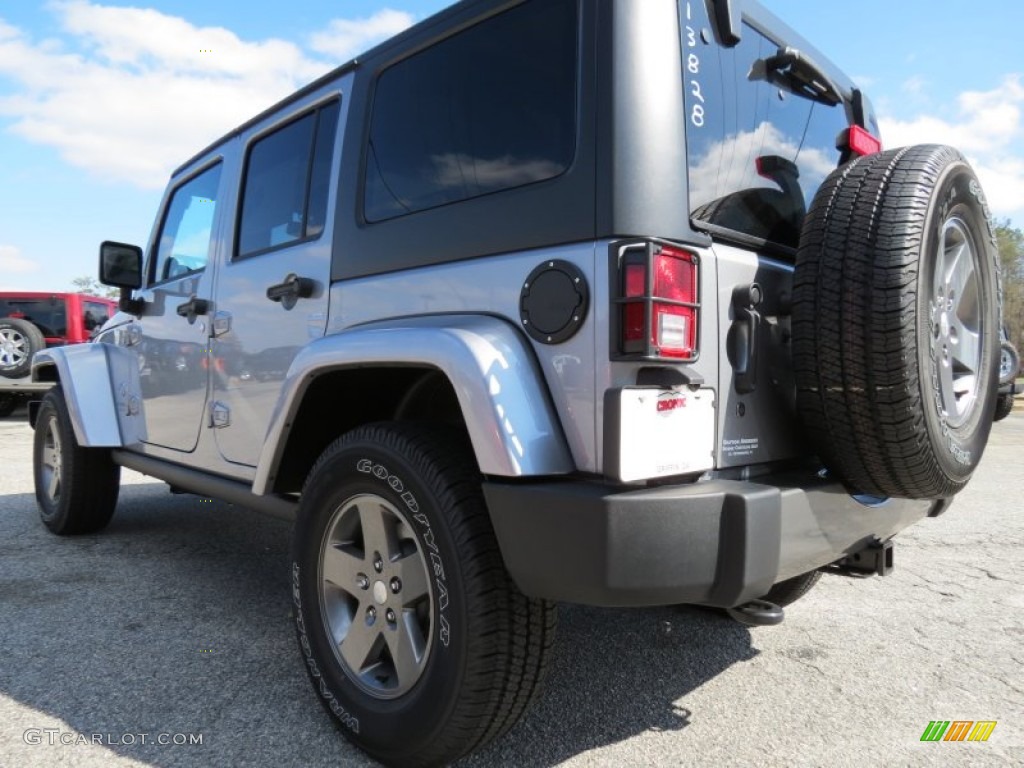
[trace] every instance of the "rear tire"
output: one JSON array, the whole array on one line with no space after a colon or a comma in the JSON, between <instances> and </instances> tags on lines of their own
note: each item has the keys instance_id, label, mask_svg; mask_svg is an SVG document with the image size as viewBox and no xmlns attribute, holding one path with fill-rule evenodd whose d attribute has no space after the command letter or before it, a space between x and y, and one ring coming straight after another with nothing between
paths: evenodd
<instances>
[{"instance_id":1,"label":"rear tire","mask_svg":"<svg viewBox=\"0 0 1024 768\"><path fill-rule=\"evenodd\" d=\"M31 361L35 353L45 348L45 339L41 331L29 321L15 318L5 318L0 321L0 376L15 379L27 376L31 371Z\"/></svg>"},{"instance_id":2,"label":"rear tire","mask_svg":"<svg viewBox=\"0 0 1024 768\"><path fill-rule=\"evenodd\" d=\"M49 390L40 405L36 421L33 449L35 492L38 507L42 521L51 532L60 535L92 533L106 527L115 510L119 493L120 467L113 462L108 449L83 447L77 442L60 385Z\"/></svg>"},{"instance_id":3,"label":"rear tire","mask_svg":"<svg viewBox=\"0 0 1024 768\"><path fill-rule=\"evenodd\" d=\"M968 482L986 446L994 412L999 360L999 335L996 272L997 254L986 202L974 172L956 149L930 145L895 150L855 160L834 171L819 190L804 225L797 258L793 304L793 354L798 406L809 437L827 467L837 473L852 491L876 496L930 499L953 496Z\"/></svg>"},{"instance_id":4,"label":"rear tire","mask_svg":"<svg viewBox=\"0 0 1024 768\"><path fill-rule=\"evenodd\" d=\"M554 604L522 596L506 572L483 499L474 458L458 437L439 437L436 426L389 423L361 427L334 442L315 463L303 491L294 535L292 572L297 634L307 671L322 703L351 741L385 764L409 766L446 764L504 734L519 720L537 693L552 648L555 622Z\"/></svg>"}]
</instances>

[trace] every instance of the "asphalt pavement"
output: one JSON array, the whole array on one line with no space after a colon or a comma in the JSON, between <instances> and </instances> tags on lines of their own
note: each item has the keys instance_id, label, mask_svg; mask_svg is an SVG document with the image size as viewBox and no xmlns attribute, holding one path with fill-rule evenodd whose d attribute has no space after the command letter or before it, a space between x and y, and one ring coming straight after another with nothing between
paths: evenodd
<instances>
[{"instance_id":1,"label":"asphalt pavement","mask_svg":"<svg viewBox=\"0 0 1024 768\"><path fill-rule=\"evenodd\" d=\"M1024 765L1024 412L995 425L988 450L974 480L944 516L923 522L898 536L892 576L857 580L828 575L774 627L750 629L701 609L607 610L563 606L554 662L538 706L505 739L463 762L461 766L727 766ZM304 673L292 631L288 575L289 524L221 503L170 494L164 484L127 472L118 511L105 533L62 539L48 533L37 518L31 480L31 433L22 412L0 422L0 767L67 766L106 768L130 766L369 766L375 764L348 744L321 709ZM932 720L997 722L987 742L921 742L921 735Z\"/></svg>"}]
</instances>

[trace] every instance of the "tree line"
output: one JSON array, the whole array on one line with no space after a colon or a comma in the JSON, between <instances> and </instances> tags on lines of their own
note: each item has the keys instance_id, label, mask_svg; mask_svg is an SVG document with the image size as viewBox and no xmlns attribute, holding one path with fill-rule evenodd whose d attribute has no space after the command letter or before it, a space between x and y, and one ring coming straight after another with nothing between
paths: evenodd
<instances>
[{"instance_id":1,"label":"tree line","mask_svg":"<svg viewBox=\"0 0 1024 768\"><path fill-rule=\"evenodd\" d=\"M1019 349L1024 348L1024 230L1013 227L1009 219L997 224L996 231L1002 276L1003 302L1003 319L1008 331L1010 339Z\"/></svg>"}]
</instances>

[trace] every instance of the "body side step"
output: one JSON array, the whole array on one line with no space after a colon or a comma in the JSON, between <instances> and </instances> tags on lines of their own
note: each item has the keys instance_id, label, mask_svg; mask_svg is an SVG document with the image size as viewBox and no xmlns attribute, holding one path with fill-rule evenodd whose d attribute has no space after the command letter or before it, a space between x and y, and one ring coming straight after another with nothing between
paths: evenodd
<instances>
[{"instance_id":1,"label":"body side step","mask_svg":"<svg viewBox=\"0 0 1024 768\"><path fill-rule=\"evenodd\" d=\"M285 520L294 521L298 502L290 497L276 495L256 496L248 484L174 464L163 460L123 450L112 450L111 455L115 463L166 482L177 490L211 497L236 505L246 507Z\"/></svg>"}]
</instances>

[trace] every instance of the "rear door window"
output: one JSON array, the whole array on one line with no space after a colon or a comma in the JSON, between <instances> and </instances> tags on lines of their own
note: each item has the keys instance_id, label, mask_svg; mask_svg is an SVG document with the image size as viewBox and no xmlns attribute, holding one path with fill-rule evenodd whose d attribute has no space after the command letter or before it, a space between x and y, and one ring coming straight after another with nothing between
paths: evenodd
<instances>
[{"instance_id":1,"label":"rear door window","mask_svg":"<svg viewBox=\"0 0 1024 768\"><path fill-rule=\"evenodd\" d=\"M526 3L484 21L390 67L379 78L374 95L365 173L364 216L372 223L557 177L569 168L575 153L576 119L576 0L546 0Z\"/></svg>"},{"instance_id":2,"label":"rear door window","mask_svg":"<svg viewBox=\"0 0 1024 768\"><path fill-rule=\"evenodd\" d=\"M844 105L813 100L772 82L765 70L765 62L785 44L744 23L740 44L730 48L717 45L706 31L711 28L704 1L680 0L686 102L690 205L694 227L796 249L804 216L819 186L841 159L835 143L841 131L849 125Z\"/></svg>"},{"instance_id":3,"label":"rear door window","mask_svg":"<svg viewBox=\"0 0 1024 768\"><path fill-rule=\"evenodd\" d=\"M340 106L337 100L316 111L305 115L255 142L248 154L238 233L237 258L243 258L319 236L324 228L332 158Z\"/></svg>"}]
</instances>

